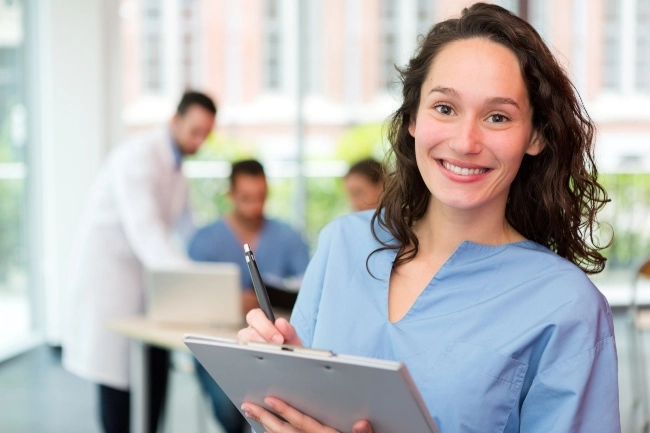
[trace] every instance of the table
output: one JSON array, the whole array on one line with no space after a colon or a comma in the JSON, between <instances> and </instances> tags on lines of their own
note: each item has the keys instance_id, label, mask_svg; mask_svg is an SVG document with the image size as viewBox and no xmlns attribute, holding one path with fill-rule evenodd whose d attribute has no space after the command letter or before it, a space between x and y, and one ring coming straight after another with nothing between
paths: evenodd
<instances>
[{"instance_id":1,"label":"table","mask_svg":"<svg viewBox=\"0 0 650 433\"><path fill-rule=\"evenodd\" d=\"M133 433L146 433L148 429L148 377L145 370L148 364L146 346L151 345L172 350L190 351L182 341L183 336L188 333L205 335L225 338L236 339L238 330L245 326L245 324L235 327L215 327L184 325L171 325L158 323L150 320L143 316L138 316L116 320L109 323L110 329L131 339L131 357L130 361L131 379L131 425Z\"/></svg>"}]
</instances>

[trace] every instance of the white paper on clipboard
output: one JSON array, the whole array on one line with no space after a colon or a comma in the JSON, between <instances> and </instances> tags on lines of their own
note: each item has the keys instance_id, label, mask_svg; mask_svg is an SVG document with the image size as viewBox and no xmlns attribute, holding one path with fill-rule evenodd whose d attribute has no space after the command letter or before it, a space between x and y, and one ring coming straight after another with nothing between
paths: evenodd
<instances>
[{"instance_id":1,"label":"white paper on clipboard","mask_svg":"<svg viewBox=\"0 0 650 433\"><path fill-rule=\"evenodd\" d=\"M369 420L375 433L439 433L404 363L367 358L332 355L326 351L296 350L271 344L241 345L233 340L197 335L186 335L183 340L198 360L238 408L245 401L253 402L272 411L262 400L268 396L274 396L324 424L343 432L350 431L354 423L363 419ZM253 429L259 433L265 429L253 420L247 419Z\"/></svg>"}]
</instances>

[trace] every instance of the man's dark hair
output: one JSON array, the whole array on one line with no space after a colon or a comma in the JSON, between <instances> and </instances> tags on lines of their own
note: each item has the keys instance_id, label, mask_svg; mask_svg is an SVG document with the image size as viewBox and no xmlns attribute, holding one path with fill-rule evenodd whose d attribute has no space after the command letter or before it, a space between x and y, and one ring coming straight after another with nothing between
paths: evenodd
<instances>
[{"instance_id":1,"label":"man's dark hair","mask_svg":"<svg viewBox=\"0 0 650 433\"><path fill-rule=\"evenodd\" d=\"M236 176L243 174L253 176L265 176L264 168L260 162L254 159L246 159L248 160L243 160L232 163L230 178L230 187L233 188Z\"/></svg>"},{"instance_id":2,"label":"man's dark hair","mask_svg":"<svg viewBox=\"0 0 650 433\"><path fill-rule=\"evenodd\" d=\"M199 92L191 91L185 92L178 105L177 110L178 115L182 116L186 113L190 106L197 105L216 115L217 109L215 104L211 98L205 94Z\"/></svg>"}]
</instances>

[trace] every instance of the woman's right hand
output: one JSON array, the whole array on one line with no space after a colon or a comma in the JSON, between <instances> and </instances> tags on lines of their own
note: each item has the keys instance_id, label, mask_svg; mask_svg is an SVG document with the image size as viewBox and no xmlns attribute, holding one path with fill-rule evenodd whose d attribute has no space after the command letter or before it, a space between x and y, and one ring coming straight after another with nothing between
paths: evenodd
<instances>
[{"instance_id":1,"label":"woman's right hand","mask_svg":"<svg viewBox=\"0 0 650 433\"><path fill-rule=\"evenodd\" d=\"M239 344L246 344L251 341L260 342L267 342L279 344L287 344L297 346L303 346L303 345L296 332L294 327L284 318L277 318L274 325L260 308L256 308L249 311L246 316L246 320L248 327L240 330L237 335Z\"/></svg>"},{"instance_id":2,"label":"woman's right hand","mask_svg":"<svg viewBox=\"0 0 650 433\"><path fill-rule=\"evenodd\" d=\"M260 406L249 402L244 402L241 408L246 417L254 419L265 427L265 431L276 433L295 433L299 432L310 433L335 433L334 429L322 425L315 420L293 408L277 398L267 397L264 402L275 410L284 419L280 419L272 413ZM247 312L246 319L249 326L238 331L238 343L245 344L252 341L261 342L270 342L280 344L284 343L296 346L303 346L294 328L285 318L277 318L274 325L261 309L257 308ZM368 421L363 420L354 424L353 433L372 433L372 427Z\"/></svg>"}]
</instances>

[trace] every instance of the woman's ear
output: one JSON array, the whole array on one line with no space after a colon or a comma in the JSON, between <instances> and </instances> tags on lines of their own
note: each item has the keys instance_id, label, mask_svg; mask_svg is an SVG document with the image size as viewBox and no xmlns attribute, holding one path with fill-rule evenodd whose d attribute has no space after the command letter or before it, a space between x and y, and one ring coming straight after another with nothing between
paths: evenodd
<instances>
[{"instance_id":1,"label":"woman's ear","mask_svg":"<svg viewBox=\"0 0 650 433\"><path fill-rule=\"evenodd\" d=\"M414 138L415 138L415 121L413 116L411 114L409 121L408 130L410 135Z\"/></svg>"},{"instance_id":2,"label":"woman's ear","mask_svg":"<svg viewBox=\"0 0 650 433\"><path fill-rule=\"evenodd\" d=\"M545 142L541 134L536 130L532 134L528 146L526 150L526 154L533 156L538 155L543 150L545 146Z\"/></svg>"}]
</instances>

